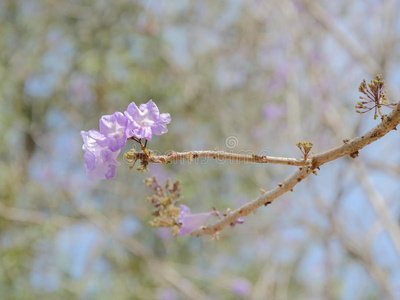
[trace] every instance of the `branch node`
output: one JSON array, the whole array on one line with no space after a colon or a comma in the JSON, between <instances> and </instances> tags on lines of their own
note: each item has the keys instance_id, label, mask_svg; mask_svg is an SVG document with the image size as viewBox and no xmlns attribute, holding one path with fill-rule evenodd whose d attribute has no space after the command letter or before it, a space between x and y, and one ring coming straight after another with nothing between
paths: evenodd
<instances>
[{"instance_id":1,"label":"branch node","mask_svg":"<svg viewBox=\"0 0 400 300\"><path fill-rule=\"evenodd\" d=\"M358 150L350 154L350 157L354 159L358 157L359 155L359 151Z\"/></svg>"}]
</instances>

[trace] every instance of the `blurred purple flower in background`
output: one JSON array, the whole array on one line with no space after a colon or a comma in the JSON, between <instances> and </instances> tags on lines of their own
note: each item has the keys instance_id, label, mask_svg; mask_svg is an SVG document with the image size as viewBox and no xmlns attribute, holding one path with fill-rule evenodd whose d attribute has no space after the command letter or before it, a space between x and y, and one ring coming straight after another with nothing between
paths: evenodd
<instances>
[{"instance_id":1,"label":"blurred purple flower in background","mask_svg":"<svg viewBox=\"0 0 400 300\"><path fill-rule=\"evenodd\" d=\"M71 101L78 103L82 101L83 102L91 103L95 101L96 95L93 89L93 80L90 76L82 74L76 73L71 76L68 88L69 98L70 96Z\"/></svg>"},{"instance_id":2,"label":"blurred purple flower in background","mask_svg":"<svg viewBox=\"0 0 400 300\"><path fill-rule=\"evenodd\" d=\"M178 294L174 289L170 288L159 288L157 291L158 300L177 300L179 299Z\"/></svg>"},{"instance_id":3,"label":"blurred purple flower in background","mask_svg":"<svg viewBox=\"0 0 400 300\"><path fill-rule=\"evenodd\" d=\"M270 119L277 119L285 117L287 113L287 108L285 104L278 104L270 103L266 103L263 108L263 113L265 118Z\"/></svg>"},{"instance_id":4,"label":"blurred purple flower in background","mask_svg":"<svg viewBox=\"0 0 400 300\"><path fill-rule=\"evenodd\" d=\"M293 68L292 64L286 62L280 64L275 67L275 73L274 75L268 84L268 90L270 93L279 92L286 84L287 83L290 72Z\"/></svg>"},{"instance_id":5,"label":"blurred purple flower in background","mask_svg":"<svg viewBox=\"0 0 400 300\"><path fill-rule=\"evenodd\" d=\"M166 113L160 114L158 108L155 103L151 99L145 104L141 104L139 107L133 102L129 105L125 114L130 121L128 125L129 129L132 130L134 135L138 138L145 138L150 141L151 141L153 134L158 135L162 135L168 131L166 125L170 123L171 119L170 114Z\"/></svg>"},{"instance_id":6,"label":"blurred purple flower in background","mask_svg":"<svg viewBox=\"0 0 400 300\"><path fill-rule=\"evenodd\" d=\"M240 277L238 277L232 281L231 286L232 291L238 296L244 298L250 296L252 289L252 285L247 279Z\"/></svg>"},{"instance_id":7,"label":"blurred purple flower in background","mask_svg":"<svg viewBox=\"0 0 400 300\"><path fill-rule=\"evenodd\" d=\"M182 227L179 233L179 236L184 236L189 234L193 232L199 228L201 226L205 225L211 215L216 215L216 211L207 212L209 213L190 214L190 208L184 205L180 205L181 211L180 217L179 218L179 222L182 223Z\"/></svg>"}]
</instances>

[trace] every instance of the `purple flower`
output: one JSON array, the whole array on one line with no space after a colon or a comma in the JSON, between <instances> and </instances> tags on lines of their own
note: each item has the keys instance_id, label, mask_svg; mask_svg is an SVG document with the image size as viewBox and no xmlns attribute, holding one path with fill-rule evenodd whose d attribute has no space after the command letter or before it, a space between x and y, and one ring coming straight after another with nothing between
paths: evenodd
<instances>
[{"instance_id":1,"label":"purple flower","mask_svg":"<svg viewBox=\"0 0 400 300\"><path fill-rule=\"evenodd\" d=\"M179 299L178 293L173 289L171 288L159 288L157 292L158 299L161 300L175 300Z\"/></svg>"},{"instance_id":2,"label":"purple flower","mask_svg":"<svg viewBox=\"0 0 400 300\"><path fill-rule=\"evenodd\" d=\"M252 289L252 285L247 279L239 277L239 278L234 279L231 284L231 288L234 293L238 296L243 298L247 298L251 293Z\"/></svg>"},{"instance_id":3,"label":"purple flower","mask_svg":"<svg viewBox=\"0 0 400 300\"><path fill-rule=\"evenodd\" d=\"M179 216L179 221L182 225L182 227L179 233L179 236L184 236L189 234L193 232L199 228L199 227L204 225L208 221L209 217L217 214L213 211L208 213L190 214L190 208L184 205L180 205L181 211L180 218Z\"/></svg>"},{"instance_id":4,"label":"purple flower","mask_svg":"<svg viewBox=\"0 0 400 300\"><path fill-rule=\"evenodd\" d=\"M108 179L114 178L116 174L116 168L120 163L116 159L120 151L112 151L106 147L99 146L98 140L104 140L105 137L100 132L93 130L86 132L81 130L81 135L83 139L84 143L82 148L85 152L84 157L85 161L86 173L87 177L91 180L95 180Z\"/></svg>"},{"instance_id":5,"label":"purple flower","mask_svg":"<svg viewBox=\"0 0 400 300\"><path fill-rule=\"evenodd\" d=\"M124 116L121 112L116 112L112 115L105 115L101 117L100 122L100 133L105 137L97 139L97 143L103 147L109 146L108 147L111 151L115 151L120 150L126 145L127 138L132 136L131 132L128 128L128 118Z\"/></svg>"},{"instance_id":6,"label":"purple flower","mask_svg":"<svg viewBox=\"0 0 400 300\"><path fill-rule=\"evenodd\" d=\"M263 109L264 117L268 119L278 119L283 118L286 116L287 112L287 108L285 104L278 104L268 103L264 105Z\"/></svg>"},{"instance_id":7,"label":"purple flower","mask_svg":"<svg viewBox=\"0 0 400 300\"><path fill-rule=\"evenodd\" d=\"M145 138L150 141L151 141L153 134L158 135L162 135L168 131L166 125L170 123L171 119L170 114L166 113L160 114L158 108L155 103L150 99L146 104L142 104L138 107L133 101L128 107L126 112L125 110L125 115L129 120L128 128L133 131L133 135L139 138Z\"/></svg>"}]
</instances>

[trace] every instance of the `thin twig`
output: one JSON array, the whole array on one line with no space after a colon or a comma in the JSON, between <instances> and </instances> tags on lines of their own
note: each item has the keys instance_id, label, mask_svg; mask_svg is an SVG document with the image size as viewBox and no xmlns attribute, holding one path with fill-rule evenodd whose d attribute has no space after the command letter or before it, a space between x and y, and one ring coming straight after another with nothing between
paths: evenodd
<instances>
[{"instance_id":1,"label":"thin twig","mask_svg":"<svg viewBox=\"0 0 400 300\"><path fill-rule=\"evenodd\" d=\"M220 151L198 150L200 151L180 152L171 152L167 155L157 155L151 154L148 160L151 163L165 163L178 161L183 160L194 160L198 158L211 158L221 160L228 160L244 162L263 163L278 164L298 166L306 166L311 164L311 159L299 159L293 158L277 157L261 155L251 154L243 154ZM132 154L137 156L138 159L141 159L143 154L142 152L139 152Z\"/></svg>"}]
</instances>

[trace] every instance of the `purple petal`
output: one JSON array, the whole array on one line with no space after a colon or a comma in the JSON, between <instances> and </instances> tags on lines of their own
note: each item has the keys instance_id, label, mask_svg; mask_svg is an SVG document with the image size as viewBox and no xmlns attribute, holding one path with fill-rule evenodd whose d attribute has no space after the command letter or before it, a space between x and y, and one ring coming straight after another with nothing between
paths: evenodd
<instances>
[{"instance_id":1,"label":"purple petal","mask_svg":"<svg viewBox=\"0 0 400 300\"><path fill-rule=\"evenodd\" d=\"M126 135L125 134L125 138L116 139L116 138L109 139L108 144L109 149L112 151L116 151L120 150L126 145L127 139Z\"/></svg>"},{"instance_id":2,"label":"purple petal","mask_svg":"<svg viewBox=\"0 0 400 300\"><path fill-rule=\"evenodd\" d=\"M133 102L131 102L128 106L126 113L125 111L125 116L133 118L140 116L140 111L136 104Z\"/></svg>"},{"instance_id":3,"label":"purple petal","mask_svg":"<svg viewBox=\"0 0 400 300\"><path fill-rule=\"evenodd\" d=\"M89 130L88 132L82 131L81 130L81 135L84 142L84 144L81 148L85 151L90 150L94 150L97 144L102 143L106 138L104 135L99 132L95 130Z\"/></svg>"},{"instance_id":4,"label":"purple petal","mask_svg":"<svg viewBox=\"0 0 400 300\"><path fill-rule=\"evenodd\" d=\"M160 113L159 114L159 110L156 104L151 100L149 100L145 105L147 110L149 111L150 117L155 119L159 117ZM141 106L142 107L143 103Z\"/></svg>"},{"instance_id":5,"label":"purple petal","mask_svg":"<svg viewBox=\"0 0 400 300\"><path fill-rule=\"evenodd\" d=\"M144 138L145 138L149 141L153 140L152 139L152 131L150 127L146 127L144 131L145 131Z\"/></svg>"},{"instance_id":6,"label":"purple petal","mask_svg":"<svg viewBox=\"0 0 400 300\"><path fill-rule=\"evenodd\" d=\"M116 172L117 166L115 165L110 165L108 170L105 174L105 178L107 179L111 179L115 177L116 176Z\"/></svg>"},{"instance_id":7,"label":"purple petal","mask_svg":"<svg viewBox=\"0 0 400 300\"><path fill-rule=\"evenodd\" d=\"M163 124L159 123L157 123L151 127L153 134L157 135L161 135L166 133L167 132L168 132L167 126Z\"/></svg>"},{"instance_id":8,"label":"purple petal","mask_svg":"<svg viewBox=\"0 0 400 300\"><path fill-rule=\"evenodd\" d=\"M206 224L210 216L215 214L213 211L208 213L190 214L190 210L187 206L181 205L181 213L179 218L179 222L182 223L182 227L179 233L179 236L183 236L191 233L198 229L200 227Z\"/></svg>"},{"instance_id":9,"label":"purple petal","mask_svg":"<svg viewBox=\"0 0 400 300\"><path fill-rule=\"evenodd\" d=\"M102 147L95 142L92 148L85 147L87 148L84 155L85 160L86 174L89 179L92 180L110 179L116 176L116 168L120 163L116 159L120 151L111 152L108 148Z\"/></svg>"},{"instance_id":10,"label":"purple petal","mask_svg":"<svg viewBox=\"0 0 400 300\"><path fill-rule=\"evenodd\" d=\"M190 214L190 209L189 207L184 205L180 205L181 212L179 220L180 223L182 223L181 218L189 214Z\"/></svg>"},{"instance_id":11,"label":"purple petal","mask_svg":"<svg viewBox=\"0 0 400 300\"><path fill-rule=\"evenodd\" d=\"M104 139L104 135L99 132L100 131L94 130L89 130L88 133L89 133L89 137L94 139L96 140L100 140Z\"/></svg>"},{"instance_id":12,"label":"purple petal","mask_svg":"<svg viewBox=\"0 0 400 300\"><path fill-rule=\"evenodd\" d=\"M171 122L171 118L169 113L162 113L164 114L160 114L159 117L159 121L165 124L169 124Z\"/></svg>"},{"instance_id":13,"label":"purple petal","mask_svg":"<svg viewBox=\"0 0 400 300\"><path fill-rule=\"evenodd\" d=\"M87 170L93 170L95 167L96 157L94 153L89 151L86 151L84 155L85 163Z\"/></svg>"},{"instance_id":14,"label":"purple petal","mask_svg":"<svg viewBox=\"0 0 400 300\"><path fill-rule=\"evenodd\" d=\"M164 134L169 131L168 130L166 125L170 123L171 119L170 114L166 113L159 115L158 121L152 126L153 133L156 135L160 135Z\"/></svg>"},{"instance_id":15,"label":"purple petal","mask_svg":"<svg viewBox=\"0 0 400 300\"><path fill-rule=\"evenodd\" d=\"M201 213L199 214L195 214L187 215L186 217L182 218L182 223L183 225L179 233L179 236L183 236L191 233L199 228L199 227L204 225L208 220L211 214L207 213Z\"/></svg>"},{"instance_id":16,"label":"purple petal","mask_svg":"<svg viewBox=\"0 0 400 300\"><path fill-rule=\"evenodd\" d=\"M125 146L127 139L127 132L129 132L128 128L128 118L121 113L117 112L112 115L106 115L100 118L100 133L104 135L106 138L98 142L101 146L105 147L107 146L112 151L117 151L121 149Z\"/></svg>"},{"instance_id":17,"label":"purple petal","mask_svg":"<svg viewBox=\"0 0 400 300\"><path fill-rule=\"evenodd\" d=\"M152 137L152 131L150 127L139 127L134 131L134 135L139 138L145 138L150 141L151 141Z\"/></svg>"}]
</instances>

